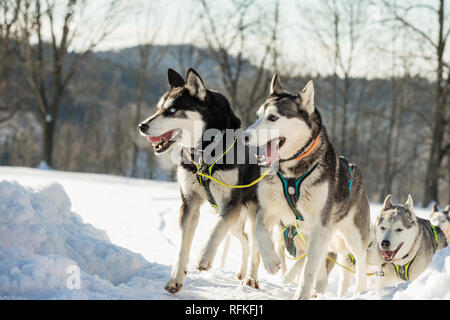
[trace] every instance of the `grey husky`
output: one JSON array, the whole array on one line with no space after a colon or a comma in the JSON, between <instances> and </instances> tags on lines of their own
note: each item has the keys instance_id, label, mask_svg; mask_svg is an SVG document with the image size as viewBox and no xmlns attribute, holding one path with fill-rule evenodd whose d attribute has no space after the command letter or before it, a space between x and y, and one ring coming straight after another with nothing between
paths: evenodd
<instances>
[{"instance_id":1,"label":"grey husky","mask_svg":"<svg viewBox=\"0 0 450 320\"><path fill-rule=\"evenodd\" d=\"M267 177L258 184L257 191L260 208L257 214L256 236L264 266L273 275L280 269L280 260L274 249L274 245L270 238L270 233L277 224L291 225L296 221L307 241L306 250L307 254L297 287L295 298L310 299L314 289L318 294L325 291L327 283L327 273L325 261L328 250L338 254L351 252L356 260L357 291L366 290L366 259L370 228L369 204L364 181L360 169L339 155L328 137L326 129L322 123L320 112L314 105L314 88L311 80L299 94L290 94L284 90L276 73L270 84L270 95L257 111L258 120L245 131L247 144L259 146L260 152L258 158L261 165L270 166L278 162L279 169L277 174ZM264 133L269 130L278 132L275 136Z\"/></svg>"},{"instance_id":2,"label":"grey husky","mask_svg":"<svg viewBox=\"0 0 450 320\"><path fill-rule=\"evenodd\" d=\"M185 80L175 71L169 68L168 73L169 90L159 100L157 112L139 124L140 133L152 143L156 154L167 152L177 145L181 146L177 176L180 187L182 203L180 210L181 243L176 262L169 280L165 288L170 293L177 293L184 284L192 240L198 222L201 204L208 200L219 215L217 222L213 228L208 241L201 253L197 265L198 270L208 270L212 265L217 248L229 230L238 238L242 246L242 264L237 276L245 284L257 289L257 272L259 265L259 251L253 236L257 203L255 187L243 189L231 189L199 176L198 172L207 172L213 177L229 185L246 184L258 177L259 169L257 165L238 165L236 159L240 139L234 144L226 139L223 133L228 129L239 129L241 124L230 107L227 99L221 94L206 88L200 76L193 69L189 69ZM231 154L235 161L215 161L218 157L212 157L209 161L203 154L212 143L222 146L222 150L228 150L227 157ZM205 139L204 134L211 129L217 130L217 135L209 140ZM247 221L251 231L246 234L244 228Z\"/></svg>"},{"instance_id":3,"label":"grey husky","mask_svg":"<svg viewBox=\"0 0 450 320\"><path fill-rule=\"evenodd\" d=\"M440 211L436 202L433 207L432 212L429 217L430 222L434 225L439 227L444 233L448 243L450 240L450 205L446 206L443 211Z\"/></svg>"},{"instance_id":4,"label":"grey husky","mask_svg":"<svg viewBox=\"0 0 450 320\"><path fill-rule=\"evenodd\" d=\"M391 286L404 281L411 281L417 278L427 267L431 261L434 254L437 250L447 246L447 242L444 234L440 228L433 225L428 220L417 217L414 212L412 195L409 195L405 204L393 204L391 200L391 195L388 195L385 200L381 212L378 217L375 226L375 232L376 244L369 248L369 263L377 266L378 270L376 280L379 287Z\"/></svg>"}]
</instances>

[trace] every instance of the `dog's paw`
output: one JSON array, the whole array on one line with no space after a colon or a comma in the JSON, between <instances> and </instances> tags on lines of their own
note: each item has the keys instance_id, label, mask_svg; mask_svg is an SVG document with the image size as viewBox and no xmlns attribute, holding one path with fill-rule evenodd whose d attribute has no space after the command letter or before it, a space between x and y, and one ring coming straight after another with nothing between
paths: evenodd
<instances>
[{"instance_id":1,"label":"dog's paw","mask_svg":"<svg viewBox=\"0 0 450 320\"><path fill-rule=\"evenodd\" d=\"M200 259L199 260L197 264L197 270L201 272L202 271L207 271L211 268L212 264L212 262L208 255L202 254Z\"/></svg>"},{"instance_id":2,"label":"dog's paw","mask_svg":"<svg viewBox=\"0 0 450 320\"><path fill-rule=\"evenodd\" d=\"M295 285L297 284L295 280L295 277L288 273L285 273L283 277L282 278L282 283L285 284L291 284Z\"/></svg>"},{"instance_id":3,"label":"dog's paw","mask_svg":"<svg viewBox=\"0 0 450 320\"><path fill-rule=\"evenodd\" d=\"M176 282L176 281L172 279L170 280L169 280L165 287L165 290L172 294L174 294L180 291L184 284Z\"/></svg>"},{"instance_id":4,"label":"dog's paw","mask_svg":"<svg viewBox=\"0 0 450 320\"><path fill-rule=\"evenodd\" d=\"M275 256L274 258L270 259L263 260L263 263L265 268L270 274L274 275L280 270L281 266L281 260L277 257Z\"/></svg>"},{"instance_id":5,"label":"dog's paw","mask_svg":"<svg viewBox=\"0 0 450 320\"><path fill-rule=\"evenodd\" d=\"M259 289L259 284L257 280L251 277L246 276L243 280L242 279L241 285L246 286L248 286L254 289Z\"/></svg>"},{"instance_id":6,"label":"dog's paw","mask_svg":"<svg viewBox=\"0 0 450 320\"><path fill-rule=\"evenodd\" d=\"M295 300L310 300L312 297L311 293L305 292L298 292L298 290L297 290L293 298Z\"/></svg>"}]
</instances>

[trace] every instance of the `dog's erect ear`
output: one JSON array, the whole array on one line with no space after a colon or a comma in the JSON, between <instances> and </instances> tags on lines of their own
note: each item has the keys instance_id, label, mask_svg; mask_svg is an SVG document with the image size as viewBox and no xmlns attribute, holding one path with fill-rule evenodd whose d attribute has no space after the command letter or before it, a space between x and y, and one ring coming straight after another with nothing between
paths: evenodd
<instances>
[{"instance_id":1,"label":"dog's erect ear","mask_svg":"<svg viewBox=\"0 0 450 320\"><path fill-rule=\"evenodd\" d=\"M185 82L181 75L174 70L170 68L169 68L167 72L168 78L168 82L170 86L170 88L179 87L183 87L185 84Z\"/></svg>"},{"instance_id":2,"label":"dog's erect ear","mask_svg":"<svg viewBox=\"0 0 450 320\"><path fill-rule=\"evenodd\" d=\"M391 196L392 198L391 194L387 194L389 195L385 198L383 205L383 209L388 209L392 207Z\"/></svg>"},{"instance_id":3,"label":"dog's erect ear","mask_svg":"<svg viewBox=\"0 0 450 320\"><path fill-rule=\"evenodd\" d=\"M432 212L434 212L439 211L438 207L438 203L437 202L433 205Z\"/></svg>"},{"instance_id":4,"label":"dog's erect ear","mask_svg":"<svg viewBox=\"0 0 450 320\"><path fill-rule=\"evenodd\" d=\"M411 217L413 217L415 216L414 211L414 207L413 200L410 194L408 194L408 198L404 206L405 206L405 207L408 211Z\"/></svg>"},{"instance_id":5,"label":"dog's erect ear","mask_svg":"<svg viewBox=\"0 0 450 320\"><path fill-rule=\"evenodd\" d=\"M303 90L299 93L300 103L301 108L307 112L308 114L312 114L313 113L315 109L314 104L314 87L313 82L311 79L306 85Z\"/></svg>"},{"instance_id":6,"label":"dog's erect ear","mask_svg":"<svg viewBox=\"0 0 450 320\"><path fill-rule=\"evenodd\" d=\"M200 100L204 101L206 97L206 89L201 78L195 70L191 68L189 68L188 72L187 70L186 83L185 87L189 92L191 96L196 97Z\"/></svg>"},{"instance_id":7,"label":"dog's erect ear","mask_svg":"<svg viewBox=\"0 0 450 320\"><path fill-rule=\"evenodd\" d=\"M450 204L448 205L444 208L444 213L448 215L450 214Z\"/></svg>"},{"instance_id":8,"label":"dog's erect ear","mask_svg":"<svg viewBox=\"0 0 450 320\"><path fill-rule=\"evenodd\" d=\"M272 78L270 86L270 95L275 95L284 93L285 91L282 86L281 82L277 73L276 72Z\"/></svg>"}]
</instances>

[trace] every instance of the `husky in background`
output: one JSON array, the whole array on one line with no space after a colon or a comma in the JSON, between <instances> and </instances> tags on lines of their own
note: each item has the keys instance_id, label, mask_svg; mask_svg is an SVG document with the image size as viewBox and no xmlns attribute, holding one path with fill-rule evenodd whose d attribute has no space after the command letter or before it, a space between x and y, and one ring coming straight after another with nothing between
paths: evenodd
<instances>
[{"instance_id":1,"label":"husky in background","mask_svg":"<svg viewBox=\"0 0 450 320\"><path fill-rule=\"evenodd\" d=\"M189 69L185 80L174 70L168 69L169 90L159 99L157 112L139 124L139 130L152 144L157 155L169 151L177 144L181 144L180 159L177 172L177 176L180 187L182 203L180 210L181 243L175 265L165 289L171 293L176 293L181 289L185 281L191 245L199 217L201 204L208 200L215 207L219 216L206 245L200 255L197 265L198 270L208 270L212 265L217 248L229 230L238 238L242 246L242 264L237 276L243 283L257 289L257 272L259 265L259 254L257 245L254 239L254 224L257 207L256 191L255 187L243 189L232 189L201 178L196 172L211 169L210 173L213 177L231 185L250 183L259 176L259 167L255 165L237 165L236 159L239 140L229 152L234 155L234 162L230 164L216 162L213 167L204 158L204 150L212 143L221 143L224 151L233 143L223 137L212 141L204 141L203 136L206 130L213 129L223 132L227 129L239 129L241 122L232 111L226 98L221 94L206 88L200 76L193 69ZM249 220L249 232L245 234L244 225Z\"/></svg>"},{"instance_id":2,"label":"husky in background","mask_svg":"<svg viewBox=\"0 0 450 320\"><path fill-rule=\"evenodd\" d=\"M440 211L436 202L433 207L432 212L429 217L430 222L434 225L440 228L444 233L446 237L448 244L450 241L450 214L449 216L450 209L450 205L446 206L443 211Z\"/></svg>"},{"instance_id":3,"label":"husky in background","mask_svg":"<svg viewBox=\"0 0 450 320\"><path fill-rule=\"evenodd\" d=\"M405 204L393 204L391 200L391 195L388 195L385 200L381 212L378 217L375 226L375 231L376 245L369 249L369 264L375 264L378 268L377 276L374 279L379 287L391 286L404 281L410 281L416 279L428 266L431 261L434 254L437 250L447 246L447 242L444 234L440 228L432 225L429 220L416 217L413 206L413 200L410 194Z\"/></svg>"},{"instance_id":4,"label":"husky in background","mask_svg":"<svg viewBox=\"0 0 450 320\"><path fill-rule=\"evenodd\" d=\"M260 207L257 216L256 236L264 266L269 273L275 274L280 268L280 261L269 234L276 224L290 225L300 218L299 227L306 236L307 242L305 264L301 273L296 292L295 298L310 299L314 289L319 293L324 293L327 283L327 273L324 261L329 250L337 253L344 252L351 252L356 260L357 291L366 290L366 259L369 240L370 209L366 189L360 169L339 156L329 139L319 112L314 105L314 88L311 80L299 94L290 94L282 88L278 75L274 75L270 87L270 95L257 112L258 120L246 130L246 141L251 145L258 146L261 151L259 157L261 165L270 166L274 163L279 163L279 170L276 175L268 176L259 183L257 188ZM277 130L278 136L270 140L260 138L260 133L269 130ZM334 243L344 244L341 248L330 246Z\"/></svg>"}]
</instances>

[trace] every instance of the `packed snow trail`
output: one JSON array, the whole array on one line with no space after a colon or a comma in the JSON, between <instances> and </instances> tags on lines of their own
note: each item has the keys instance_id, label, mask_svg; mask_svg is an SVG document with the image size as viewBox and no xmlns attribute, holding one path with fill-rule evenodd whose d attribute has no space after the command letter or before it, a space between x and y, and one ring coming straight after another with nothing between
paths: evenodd
<instances>
[{"instance_id":1,"label":"packed snow trail","mask_svg":"<svg viewBox=\"0 0 450 320\"><path fill-rule=\"evenodd\" d=\"M26 298L31 299L291 299L295 291L295 286L282 284L279 275L271 276L260 266L260 290L243 287L234 276L240 265L240 246L236 239L231 239L224 270L219 269L222 247L218 252L212 270L200 273L193 267L216 219L209 206L203 205L199 224L193 242L187 280L182 291L174 296L163 291L176 255L179 238L178 215L180 204L179 188L176 183L125 178L108 175L76 173L13 167L0 167L0 297L4 299ZM427 271L414 282L346 298L355 299L450 299L450 249L446 248L438 253ZM331 274L327 291L320 299L336 299L337 284L339 275L335 268ZM70 281L78 270L81 277L80 290ZM372 205L372 218L378 214L380 205ZM421 210L418 215L427 216L428 210Z\"/></svg>"}]
</instances>

